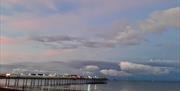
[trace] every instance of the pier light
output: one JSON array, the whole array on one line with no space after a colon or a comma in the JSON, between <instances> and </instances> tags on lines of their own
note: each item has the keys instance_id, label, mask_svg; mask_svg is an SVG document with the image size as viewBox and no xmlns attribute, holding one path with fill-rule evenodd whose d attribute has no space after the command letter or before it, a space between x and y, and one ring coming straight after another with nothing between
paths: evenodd
<instances>
[{"instance_id":1,"label":"pier light","mask_svg":"<svg viewBox=\"0 0 180 91\"><path fill-rule=\"evenodd\" d=\"M91 75L90 77L89 75L88 78L92 79Z\"/></svg>"},{"instance_id":2,"label":"pier light","mask_svg":"<svg viewBox=\"0 0 180 91\"><path fill-rule=\"evenodd\" d=\"M6 77L8 77L12 74L8 73L7 72Z\"/></svg>"},{"instance_id":3,"label":"pier light","mask_svg":"<svg viewBox=\"0 0 180 91\"><path fill-rule=\"evenodd\" d=\"M24 73L20 73L20 76L24 76Z\"/></svg>"}]
</instances>

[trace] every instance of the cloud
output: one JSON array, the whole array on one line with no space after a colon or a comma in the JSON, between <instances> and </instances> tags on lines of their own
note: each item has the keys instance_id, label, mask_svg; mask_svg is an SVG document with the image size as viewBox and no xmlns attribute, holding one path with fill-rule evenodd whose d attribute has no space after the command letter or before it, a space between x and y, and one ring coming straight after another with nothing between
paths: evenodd
<instances>
[{"instance_id":1,"label":"cloud","mask_svg":"<svg viewBox=\"0 0 180 91\"><path fill-rule=\"evenodd\" d=\"M76 37L68 36L63 36L59 35L53 36L34 36L29 39L40 43L51 48L60 49L75 49L84 47L85 48L112 48L118 45L135 45L139 44L143 41L145 41L144 36L140 33L136 31L132 30L131 26L126 26L126 29L124 31L120 32L115 36L114 36L111 38L96 37L95 39L91 38Z\"/></svg>"},{"instance_id":2,"label":"cloud","mask_svg":"<svg viewBox=\"0 0 180 91\"><path fill-rule=\"evenodd\" d=\"M12 30L21 31L29 30L34 31L43 31L48 30L46 31L53 30L67 30L65 31L71 30L75 31L76 30L82 30L82 32L89 29L90 26L88 25L90 20L94 20L97 18L104 16L108 16L115 13L136 7L141 7L145 5L146 4L151 4L159 2L165 0L153 0L149 1L139 0L131 1L133 0L125 0L127 1L121 0L110 0L112 1L106 0L84 0L79 0L75 1L69 0L30 0L32 1L26 0L12 0L2 0L3 5L7 6L11 8L10 10L6 9L4 10L6 11L10 11L15 12L14 14L6 15L7 18L5 24L8 29L8 31ZM72 6L72 11L67 13L62 13L60 8L61 6L63 7L64 5L64 10L67 10L66 4L68 6ZM75 8L78 7L78 9L73 9L74 8ZM38 14L41 13L43 14Z\"/></svg>"},{"instance_id":3,"label":"cloud","mask_svg":"<svg viewBox=\"0 0 180 91\"><path fill-rule=\"evenodd\" d=\"M34 36L32 37L31 38L31 39L36 41L43 42L56 42L69 41L78 41L79 39L75 37L65 36Z\"/></svg>"},{"instance_id":4,"label":"cloud","mask_svg":"<svg viewBox=\"0 0 180 91\"><path fill-rule=\"evenodd\" d=\"M23 73L28 72L32 72L32 70L19 68L14 68L13 70L12 68L12 73Z\"/></svg>"},{"instance_id":5,"label":"cloud","mask_svg":"<svg viewBox=\"0 0 180 91\"><path fill-rule=\"evenodd\" d=\"M68 55L72 52L71 50L57 49L42 49L44 50L37 49L36 51L32 52L30 52L31 50L32 49L28 50L30 49L25 50L24 48L23 52L20 48L16 49L9 49L10 48L5 46L1 47L2 49L0 51L0 60L3 60L0 63L7 63L7 64L19 62L39 62L52 61L57 60L66 61L70 59L62 59L62 57L71 57ZM20 50L22 51L19 51Z\"/></svg>"},{"instance_id":6,"label":"cloud","mask_svg":"<svg viewBox=\"0 0 180 91\"><path fill-rule=\"evenodd\" d=\"M52 48L59 49L75 49L84 47L87 48L110 48L114 46L114 44L112 43L110 43L104 40L99 39L95 40L81 38L79 37L64 36L58 35L60 36L34 36L30 38L29 39L40 43L46 46L48 46Z\"/></svg>"},{"instance_id":7,"label":"cloud","mask_svg":"<svg viewBox=\"0 0 180 91\"><path fill-rule=\"evenodd\" d=\"M50 11L55 10L53 11L57 10L56 6L55 5L56 2L58 2L58 0L50 0L52 1L48 0L30 0L32 1L26 0L3 0L0 2L6 5L10 5L14 7L19 7L17 6L25 8L27 11L37 11L35 9L36 7L38 11L46 9L48 10L52 10Z\"/></svg>"},{"instance_id":8,"label":"cloud","mask_svg":"<svg viewBox=\"0 0 180 91\"><path fill-rule=\"evenodd\" d=\"M114 30L118 30L120 31L116 33L118 34L113 35L113 36L109 41L110 43L114 43L116 45L137 45L145 41L147 41L147 36L151 34L158 34L159 32L163 32L169 29L173 29L180 30L180 23L179 19L180 15L180 7L174 7L176 8L171 8L166 10L158 11L153 12L150 16L150 17L144 20L143 20L139 23L133 26L129 24L121 26L124 28L120 28L116 26L120 26L116 23L113 25L115 25L113 29Z\"/></svg>"},{"instance_id":9,"label":"cloud","mask_svg":"<svg viewBox=\"0 0 180 91\"><path fill-rule=\"evenodd\" d=\"M147 32L158 32L162 31L160 32L167 30L169 28L173 28L179 30L180 30L180 23L179 19L180 15L180 7L174 7L176 8L171 8L166 10L153 12L150 16L150 18L144 21L139 25L141 30Z\"/></svg>"},{"instance_id":10,"label":"cloud","mask_svg":"<svg viewBox=\"0 0 180 91\"><path fill-rule=\"evenodd\" d=\"M12 69L12 71L10 72L15 73L26 73L24 74L33 73L50 73L50 71L48 71L37 69L31 69L33 68L29 69L28 70L28 66L27 68L23 67L25 68L19 67L21 68L16 68Z\"/></svg>"},{"instance_id":11,"label":"cloud","mask_svg":"<svg viewBox=\"0 0 180 91\"><path fill-rule=\"evenodd\" d=\"M79 6L79 11L84 14L86 13L91 15L108 14L116 11L129 9L139 7L141 7L145 5L150 5L156 3L160 3L160 1L167 1L165 0L153 0L149 1L139 0L135 0L133 1L129 0L123 1L125 0L110 0L112 1L106 0L87 0L75 0L77 1L69 0L30 0L32 1L26 0L7 0L2 0L2 3L8 5L15 7L20 6L18 7L22 7L26 9L26 11L36 11L40 12L49 10L50 11L58 11L59 8L61 4L68 4L75 5Z\"/></svg>"},{"instance_id":12,"label":"cloud","mask_svg":"<svg viewBox=\"0 0 180 91\"><path fill-rule=\"evenodd\" d=\"M99 67L95 65L89 65L85 66L84 70L90 72L96 71L99 70Z\"/></svg>"},{"instance_id":13,"label":"cloud","mask_svg":"<svg viewBox=\"0 0 180 91\"><path fill-rule=\"evenodd\" d=\"M12 36L27 36L30 34L35 35L46 34L49 36L34 36L36 37L31 39L39 43L32 42L27 45L15 47L14 49L17 49L17 55L20 48L22 48L24 53L17 56L30 56L24 59L26 60L30 60L33 58L38 61L38 57L31 56L33 55L38 55L39 53L33 53L40 50L53 49L80 49L73 52L66 53L71 56L61 56L63 61L65 57L66 58L76 59L80 59L82 55L87 55L88 59L101 59L105 58L112 59L114 56L115 51L101 51L101 48L107 49L108 48L113 48L120 45L127 46L132 45L136 45L140 44L146 40L149 34L155 34L158 32L151 32L154 31L161 31L163 32L170 27L177 28L179 27L179 21L177 21L179 16L178 7L165 10L160 10L152 13L148 18L133 26L134 25L129 24L125 26L118 24L111 27L111 24L114 19L118 21L122 21L119 15L121 13L128 13L132 8L143 7L150 4L154 5L154 3L160 2L162 6L166 0L133 0L135 1L129 0L93 0L79 0L75 1L69 0L1 0L3 4L2 5L7 9L3 10L11 13L9 14L1 14L4 15L0 18L2 22L3 27L2 31L6 34ZM72 7L76 6L78 7L70 12L62 12L61 6L67 5L65 4L73 4ZM52 57L61 55L57 52L50 51L43 54L52 58ZM1 44L13 44L13 39L7 38L9 40L1 39ZM105 38L98 38L94 37L97 33L109 35ZM31 52L31 54L26 55L26 52ZM39 44L41 48L33 48L38 46ZM66 35L64 36L60 36L56 34ZM77 38L70 35L72 35L78 36ZM118 28L121 25L123 29ZM47 48L42 48L42 45L44 46ZM83 52L81 51L88 49L88 50ZM111 37L110 33L114 34ZM7 42L2 43L2 40ZM93 50L90 48L97 48ZM30 49L28 51L24 51L24 50ZM69 34L70 36L65 36ZM121 52L123 53L123 49ZM110 56L106 55L110 54ZM80 56L79 58L76 56Z\"/></svg>"},{"instance_id":14,"label":"cloud","mask_svg":"<svg viewBox=\"0 0 180 91\"><path fill-rule=\"evenodd\" d=\"M144 20L140 23L134 26L132 26L128 24L127 25L123 25L122 28L116 27L120 25L119 24L115 24L112 28L113 31L116 30L120 31L118 32L110 38L98 38L97 36L96 40L91 40L91 38L86 39L67 36L47 36L35 37L34 40L41 42L47 42L45 43L52 42L56 42L55 44L62 44L63 41L69 42L69 44L67 43L63 45L68 46L68 45L71 46L66 48L75 48L84 47L95 48L99 48L103 47L108 48L114 47L117 45L137 45L147 40L146 36L153 33L155 34L160 31L164 31L167 29L172 28L179 29L180 27L180 21L178 21L178 17L180 17L180 8L178 7L175 8L172 8L165 10L153 12L148 19Z\"/></svg>"},{"instance_id":15,"label":"cloud","mask_svg":"<svg viewBox=\"0 0 180 91\"><path fill-rule=\"evenodd\" d=\"M99 72L101 73L108 76L131 76L131 74L124 71L120 71L113 69L104 69Z\"/></svg>"},{"instance_id":16,"label":"cloud","mask_svg":"<svg viewBox=\"0 0 180 91\"><path fill-rule=\"evenodd\" d=\"M119 65L122 71L128 72L134 74L144 74L148 75L146 74L151 75L158 75L169 74L170 72L170 70L166 68L153 66L141 64L139 64L128 62L121 62Z\"/></svg>"},{"instance_id":17,"label":"cloud","mask_svg":"<svg viewBox=\"0 0 180 91\"><path fill-rule=\"evenodd\" d=\"M110 63L112 62L94 61L78 61L76 60L72 61L64 61L66 62L61 61L39 62L23 62L8 64L0 64L1 68L2 68L2 72L26 72L47 72L47 73L51 72L55 72L61 74L66 74L64 73L73 74L85 75L89 75L91 74L87 72L93 72L93 75L102 76L102 75L106 76L111 79L115 77L115 78L123 80L127 80L127 78L130 80L135 80L139 78L140 76L140 80L146 79L147 80L158 80L162 78L166 80L175 80L176 82L177 77L180 73L180 72L179 68L176 68L176 66L170 64L171 62L174 64L172 60L170 61L169 66L163 64L167 64L165 61L161 62L161 64L156 63L155 62L156 66L152 66L150 67L161 68L167 68L172 67L172 69L170 69L171 73L171 74L162 75L165 73L156 75L149 73L148 72L149 70L151 73L151 70L144 68L141 68L146 70L147 71L146 72L142 71L143 72L137 71L128 71L131 70L133 70L130 68L129 69L130 70L124 70L119 69L118 63L114 62ZM149 66L154 64L151 64L145 62L145 61L142 63L137 63L140 65L147 64L144 66ZM134 66L129 66L134 68L133 69L134 69L137 70L137 66L135 69ZM88 71L86 70L84 70L86 66L87 69L88 67ZM131 63L134 65L136 63ZM128 62L126 63L130 63L132 62ZM139 71L140 68L138 68ZM176 64L178 64L177 62ZM115 67L116 66L118 67Z\"/></svg>"},{"instance_id":18,"label":"cloud","mask_svg":"<svg viewBox=\"0 0 180 91\"><path fill-rule=\"evenodd\" d=\"M6 30L10 31L14 30L23 32L27 30L37 32L41 31L45 32L49 31L50 33L55 32L59 32L67 34L71 33L76 35L81 34L85 36L91 34L89 33L95 34L98 32L103 30L104 28L94 29L98 31L89 32L90 29L91 31L93 26L89 25L89 21L97 18L96 14L102 16L111 14L114 12L119 12L120 9L125 10L134 7L141 7L147 4L151 4L159 2L165 0L150 0L152 1L137 0L133 1L129 0L125 1L121 0L111 0L113 1L105 0L98 0L100 1L93 0L89 1L79 0L75 2L70 0L30 0L32 1L26 0L14 0L16 1L8 0L4 0L3 3L9 5L13 7L20 6L26 7L28 10L24 13L19 12L19 15L3 16L3 22L6 28ZM169 28L169 27L179 29L179 22L177 18L180 16L179 7L175 7L177 8L172 8L165 10L153 12L148 19L143 20L139 23L132 27L131 24L124 26L123 25L124 29L119 29L116 27L123 26L118 24L109 29L108 31L119 31L114 34L110 38L106 38L101 41L91 41L90 38L84 41L81 41L77 39L64 40L57 37L62 37L62 36L45 38L49 36L44 36L44 37L36 41L45 42L47 46L51 45L52 48L73 49L81 47L96 48L100 48L102 47L107 48L111 48L117 45L137 45L141 43L146 40L147 40L146 36L150 34L149 32L158 31L163 31ZM68 13L62 14L60 12L45 16L40 16L39 14L35 14L28 11L33 11L39 9L41 9L37 11L43 11L47 9L51 11L57 10L59 5L63 4L65 2L71 4L75 4L79 5L78 10L72 11L72 13ZM68 41L69 43L62 44L55 41ZM42 8L36 8L40 6ZM45 41L43 39L48 39ZM63 36L66 37L66 38L69 36Z\"/></svg>"},{"instance_id":19,"label":"cloud","mask_svg":"<svg viewBox=\"0 0 180 91\"><path fill-rule=\"evenodd\" d=\"M23 60L25 62L30 60L34 60L38 58L38 56L36 55L30 54L32 53L26 53L28 52L25 53L21 51L17 52L10 50L10 51L5 48L2 48L0 52L1 52L1 58L0 59L4 61L1 61L7 63L12 63L22 61Z\"/></svg>"},{"instance_id":20,"label":"cloud","mask_svg":"<svg viewBox=\"0 0 180 91\"><path fill-rule=\"evenodd\" d=\"M21 31L28 32L47 31L51 30L56 31L54 30L58 31L57 30L61 31L66 30L64 31L69 31L73 29L75 31L76 29L76 31L84 29L85 30L87 25L84 25L86 24L82 22L82 18L76 14L55 14L47 16L32 15L32 14L27 13L23 13L23 14L11 16L4 16L1 18L6 18L1 20L1 21L5 21L3 23L4 27L6 27L6 30L11 31L18 31L23 32ZM69 27L70 26L72 27Z\"/></svg>"},{"instance_id":21,"label":"cloud","mask_svg":"<svg viewBox=\"0 0 180 91\"><path fill-rule=\"evenodd\" d=\"M8 45L13 44L16 42L14 40L6 37L0 36L0 44L3 45L7 45L10 44Z\"/></svg>"},{"instance_id":22,"label":"cloud","mask_svg":"<svg viewBox=\"0 0 180 91\"><path fill-rule=\"evenodd\" d=\"M62 51L58 50L47 50L41 54L42 56L43 58L43 56L47 58L51 58L60 56L60 55Z\"/></svg>"},{"instance_id":23,"label":"cloud","mask_svg":"<svg viewBox=\"0 0 180 91\"><path fill-rule=\"evenodd\" d=\"M62 36L58 35L60 36L34 36L29 38L29 40L32 40L41 44L48 47L55 49L75 49L79 47L80 46L82 46L82 42L81 44L82 39L75 37L66 36Z\"/></svg>"},{"instance_id":24,"label":"cloud","mask_svg":"<svg viewBox=\"0 0 180 91\"><path fill-rule=\"evenodd\" d=\"M26 41L28 40L24 37L12 37L0 35L0 45L20 45L28 43L30 41Z\"/></svg>"},{"instance_id":25,"label":"cloud","mask_svg":"<svg viewBox=\"0 0 180 91\"><path fill-rule=\"evenodd\" d=\"M119 32L117 35L112 38L113 39L109 41L111 42L118 45L118 44L121 45L135 45L139 44L143 41L145 41L143 33L132 28L132 26L128 25L126 25L123 31Z\"/></svg>"}]
</instances>

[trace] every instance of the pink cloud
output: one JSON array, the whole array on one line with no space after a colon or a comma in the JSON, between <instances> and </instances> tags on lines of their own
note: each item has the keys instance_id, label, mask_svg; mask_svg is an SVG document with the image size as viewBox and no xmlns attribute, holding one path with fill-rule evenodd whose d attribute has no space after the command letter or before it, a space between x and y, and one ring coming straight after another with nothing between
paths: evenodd
<instances>
[{"instance_id":1,"label":"pink cloud","mask_svg":"<svg viewBox=\"0 0 180 91\"><path fill-rule=\"evenodd\" d=\"M33 30L38 28L39 27L43 27L39 25L43 24L39 22L41 21L35 20L18 20L20 21L16 20L14 21L11 22L11 21L8 23L9 27L16 29L19 29L25 31L30 29Z\"/></svg>"},{"instance_id":2,"label":"pink cloud","mask_svg":"<svg viewBox=\"0 0 180 91\"><path fill-rule=\"evenodd\" d=\"M77 30L82 29L86 27L85 23L83 23L81 18L79 18L81 17L75 14L71 15L73 14L66 14L64 15L58 14L55 15L47 17L43 17L37 16L32 17L31 15L27 16L25 15L21 16L24 18L13 16L15 17L11 16L13 17L10 16L3 19L4 23L5 26L8 31L16 30L17 31L37 31L52 30L59 29L57 30L62 30L79 29ZM69 27L70 26L72 27Z\"/></svg>"},{"instance_id":3,"label":"pink cloud","mask_svg":"<svg viewBox=\"0 0 180 91\"><path fill-rule=\"evenodd\" d=\"M35 60L40 60L44 59L45 61L45 58L43 57L40 58L38 54L33 53L23 52L19 50L19 51L10 50L6 49L4 49L0 50L1 55L0 53L0 60L3 60L3 63L10 63L19 62L23 62Z\"/></svg>"},{"instance_id":4,"label":"pink cloud","mask_svg":"<svg viewBox=\"0 0 180 91\"><path fill-rule=\"evenodd\" d=\"M14 38L2 36L0 36L0 45L23 45L27 43L28 42L26 38L20 37L22 38Z\"/></svg>"},{"instance_id":5,"label":"pink cloud","mask_svg":"<svg viewBox=\"0 0 180 91\"><path fill-rule=\"evenodd\" d=\"M57 50L49 50L45 51L43 54L42 52L42 56L46 57L47 58L51 58L60 56L61 52Z\"/></svg>"},{"instance_id":6,"label":"pink cloud","mask_svg":"<svg viewBox=\"0 0 180 91\"><path fill-rule=\"evenodd\" d=\"M3 60L3 63L9 63L18 62L22 62L31 61L31 62L39 60L37 61L46 61L50 59L55 59L60 56L61 52L59 51L54 50L50 50L39 52L33 53L26 51L22 51L18 50L20 51L14 50L13 50L4 49L0 50L0 60Z\"/></svg>"},{"instance_id":7,"label":"pink cloud","mask_svg":"<svg viewBox=\"0 0 180 91\"><path fill-rule=\"evenodd\" d=\"M77 0L76 2L72 0L3 0L2 3L7 4L10 6L15 7L18 5L23 6L26 10L27 8L26 12L27 14L17 12L19 16L12 16L6 17L7 19L3 21L5 21L7 26L6 26L8 30L39 30L52 30L56 29L61 30L69 30L73 29L82 30L87 30L88 22L85 22L87 19L96 19L97 16L102 16L111 14L115 12L121 11L138 7L142 7L147 5L156 3L162 1L168 1L166 0L125 0L127 1L121 0ZM79 7L80 8L76 11L71 12L73 13L63 14L59 14L46 17L38 16L38 13L48 9L48 10L52 11L57 10L58 5L62 3L63 2L74 3L78 3Z\"/></svg>"},{"instance_id":8,"label":"pink cloud","mask_svg":"<svg viewBox=\"0 0 180 91\"><path fill-rule=\"evenodd\" d=\"M51 10L57 10L55 4L57 3L55 2L60 2L60 0L2 0L3 5L4 4L8 4L12 6L22 6L26 9L32 11L30 10L35 10L35 7L38 11L40 9L38 8L43 8Z\"/></svg>"},{"instance_id":9,"label":"pink cloud","mask_svg":"<svg viewBox=\"0 0 180 91\"><path fill-rule=\"evenodd\" d=\"M16 40L14 40L10 38L0 36L0 44L3 45L9 45L17 43L14 41Z\"/></svg>"},{"instance_id":10,"label":"pink cloud","mask_svg":"<svg viewBox=\"0 0 180 91\"><path fill-rule=\"evenodd\" d=\"M56 11L58 10L57 6L64 3L64 2L72 4L75 4L79 6L79 7L76 13L81 13L83 15L89 15L93 16L96 15L111 14L113 12L117 11L121 11L129 9L131 9L139 7L144 7L148 5L151 5L156 3L165 2L169 0L75 0L77 1L71 0L3 0L2 3L7 4L11 6L17 7L15 6L19 5L17 6L23 6L27 11L33 13L31 12L36 13L49 10L50 11Z\"/></svg>"},{"instance_id":11,"label":"pink cloud","mask_svg":"<svg viewBox=\"0 0 180 91\"><path fill-rule=\"evenodd\" d=\"M2 0L3 3L15 4L20 3L26 0Z\"/></svg>"}]
</instances>

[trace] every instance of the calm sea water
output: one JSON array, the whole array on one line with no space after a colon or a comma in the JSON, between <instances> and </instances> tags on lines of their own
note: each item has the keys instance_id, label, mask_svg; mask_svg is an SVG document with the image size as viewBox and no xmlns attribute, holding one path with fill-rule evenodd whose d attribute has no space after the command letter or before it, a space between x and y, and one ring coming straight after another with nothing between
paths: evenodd
<instances>
[{"instance_id":1,"label":"calm sea water","mask_svg":"<svg viewBox=\"0 0 180 91\"><path fill-rule=\"evenodd\" d=\"M56 87L47 87L35 88L31 90L33 91L180 91L180 83L176 82L136 82L130 81L132 82L128 81L114 81L116 82L111 81L106 84L93 84L77 85L66 86Z\"/></svg>"},{"instance_id":2,"label":"calm sea water","mask_svg":"<svg viewBox=\"0 0 180 91\"><path fill-rule=\"evenodd\" d=\"M89 84L73 85L68 85L53 87L44 86L36 88L24 88L29 90L32 91L180 91L180 82L151 82L135 81L108 81L108 83L106 84ZM2 82L1 80L0 84Z\"/></svg>"}]
</instances>

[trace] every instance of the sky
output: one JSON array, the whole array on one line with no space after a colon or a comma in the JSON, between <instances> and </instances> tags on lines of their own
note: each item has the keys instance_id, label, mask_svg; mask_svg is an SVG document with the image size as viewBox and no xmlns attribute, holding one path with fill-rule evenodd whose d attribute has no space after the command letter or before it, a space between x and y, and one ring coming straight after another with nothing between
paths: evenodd
<instances>
[{"instance_id":1,"label":"sky","mask_svg":"<svg viewBox=\"0 0 180 91\"><path fill-rule=\"evenodd\" d=\"M180 57L180 9L179 0L0 0L0 64L3 65L7 64L26 63L31 62L35 64L40 62L77 62L81 61L82 63L91 61L102 62L106 63L108 65L109 62L116 63L116 69L106 66L102 69L96 64L91 64L85 65L84 69L93 69L104 75L122 77L131 77L137 79L142 78L142 76L147 75L151 78L155 76L159 77L163 77L163 79L177 80L180 75L180 69L179 65Z\"/></svg>"}]
</instances>

